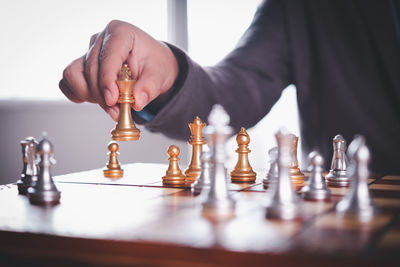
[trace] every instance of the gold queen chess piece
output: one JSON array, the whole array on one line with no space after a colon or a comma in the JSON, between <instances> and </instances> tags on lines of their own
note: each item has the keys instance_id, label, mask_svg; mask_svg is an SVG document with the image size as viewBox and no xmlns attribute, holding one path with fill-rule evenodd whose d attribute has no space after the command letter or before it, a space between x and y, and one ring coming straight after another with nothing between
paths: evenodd
<instances>
[{"instance_id":1,"label":"gold queen chess piece","mask_svg":"<svg viewBox=\"0 0 400 267\"><path fill-rule=\"evenodd\" d=\"M202 135L202 129L206 124L202 122L200 118L196 116L192 123L188 123L191 133L191 137L188 142L192 147L192 155L190 163L187 169L185 170L186 180L189 183L194 183L199 176L201 172L201 166L200 155L202 151L202 146L206 143Z\"/></svg>"},{"instance_id":2,"label":"gold queen chess piece","mask_svg":"<svg viewBox=\"0 0 400 267\"><path fill-rule=\"evenodd\" d=\"M118 76L117 84L119 89L120 95L118 101L120 104L120 109L119 118L115 128L111 132L112 139L118 141L134 141L139 139L140 135L140 130L136 128L132 118L131 109L131 105L135 103L135 99L133 98L132 93L133 86L135 82L132 78L132 74L127 64L124 64L121 69Z\"/></svg>"},{"instance_id":3,"label":"gold queen chess piece","mask_svg":"<svg viewBox=\"0 0 400 267\"><path fill-rule=\"evenodd\" d=\"M120 165L117 157L119 153L118 152L119 147L117 143L115 141L111 141L108 145L109 155L109 161L107 165L106 164L106 169L103 170L104 177L113 178L113 179L120 178L123 176L123 170Z\"/></svg>"},{"instance_id":4,"label":"gold queen chess piece","mask_svg":"<svg viewBox=\"0 0 400 267\"><path fill-rule=\"evenodd\" d=\"M254 183L256 179L256 173L253 171L248 159L248 154L252 151L247 147L250 142L250 137L243 126L237 136L236 140L239 148L235 151L238 153L238 160L236 165L234 169L231 173L231 181L234 183Z\"/></svg>"}]
</instances>

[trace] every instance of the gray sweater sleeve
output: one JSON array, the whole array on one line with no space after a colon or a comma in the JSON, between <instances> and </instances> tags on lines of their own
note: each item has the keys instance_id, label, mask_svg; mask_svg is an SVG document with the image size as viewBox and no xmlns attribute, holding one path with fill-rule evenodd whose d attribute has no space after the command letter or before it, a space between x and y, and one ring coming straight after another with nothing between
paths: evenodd
<instances>
[{"instance_id":1,"label":"gray sweater sleeve","mask_svg":"<svg viewBox=\"0 0 400 267\"><path fill-rule=\"evenodd\" d=\"M192 121L195 116L199 116L205 123L213 104L221 104L227 111L231 118L231 125L237 130L241 127L252 127L267 114L273 105L279 98L283 89L291 83L291 74L289 58L289 41L287 35L285 11L283 1L272 0L263 2L258 9L252 23L243 36L234 50L215 66L209 67L202 67L192 60L183 52L176 47L170 46L177 58L180 69L180 74L173 88L167 93L149 104L149 109L156 110L156 115L151 121L146 122L135 116L135 120L143 124L152 131L161 132L170 137L180 139L187 139L190 133L187 124Z\"/></svg>"}]
</instances>

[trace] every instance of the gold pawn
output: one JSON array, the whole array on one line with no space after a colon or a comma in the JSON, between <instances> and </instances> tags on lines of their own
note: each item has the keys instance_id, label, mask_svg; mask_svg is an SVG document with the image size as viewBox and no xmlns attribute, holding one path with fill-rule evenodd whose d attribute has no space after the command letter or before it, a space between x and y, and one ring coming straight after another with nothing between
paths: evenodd
<instances>
[{"instance_id":1,"label":"gold pawn","mask_svg":"<svg viewBox=\"0 0 400 267\"><path fill-rule=\"evenodd\" d=\"M103 170L104 176L110 178L121 178L123 175L123 170L120 165L117 158L118 154L119 145L114 141L110 141L112 142L109 142L108 147L109 152L108 153L109 157L109 161L107 165L105 170Z\"/></svg>"},{"instance_id":2,"label":"gold pawn","mask_svg":"<svg viewBox=\"0 0 400 267\"><path fill-rule=\"evenodd\" d=\"M190 163L187 169L185 170L186 180L189 184L195 182L201 171L201 166L200 155L202 151L202 145L206 143L202 135L202 130L205 125L197 115L192 123L188 123L191 133L191 137L188 142L192 147L192 155Z\"/></svg>"},{"instance_id":3,"label":"gold pawn","mask_svg":"<svg viewBox=\"0 0 400 267\"><path fill-rule=\"evenodd\" d=\"M291 134L292 138L292 149L291 147L292 161L290 167L290 175L292 183L295 189L297 190L301 188L305 185L304 176L304 175L300 170L297 157L297 152L298 142L299 138L293 134Z\"/></svg>"},{"instance_id":4,"label":"gold pawn","mask_svg":"<svg viewBox=\"0 0 400 267\"><path fill-rule=\"evenodd\" d=\"M165 176L162 177L163 185L174 186L180 186L185 185L185 182L186 178L182 173L182 172L179 167L178 161L180 160L179 158L180 150L178 146L172 145L168 148L167 152L169 156L168 161L169 159L169 165Z\"/></svg>"},{"instance_id":5,"label":"gold pawn","mask_svg":"<svg viewBox=\"0 0 400 267\"><path fill-rule=\"evenodd\" d=\"M132 78L131 70L129 68L127 64L124 64L120 71L119 76L117 82L120 94L118 101L120 104L120 109L119 118L115 128L111 132L112 139L118 141L134 141L139 139L140 135L140 130L136 128L132 118L131 109L131 105L135 103L135 100L132 95L132 90L135 82Z\"/></svg>"},{"instance_id":6,"label":"gold pawn","mask_svg":"<svg viewBox=\"0 0 400 267\"><path fill-rule=\"evenodd\" d=\"M256 179L256 173L253 171L248 159L248 154L252 151L247 147L250 142L250 137L243 126L237 136L236 140L239 148L235 151L238 153L238 160L236 165L234 169L231 173L231 181L235 183L254 183Z\"/></svg>"}]
</instances>

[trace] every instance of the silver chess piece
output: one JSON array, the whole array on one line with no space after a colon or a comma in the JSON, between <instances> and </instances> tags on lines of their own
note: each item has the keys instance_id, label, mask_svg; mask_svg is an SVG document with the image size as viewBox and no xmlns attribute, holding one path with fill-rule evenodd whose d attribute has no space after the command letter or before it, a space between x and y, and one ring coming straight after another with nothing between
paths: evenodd
<instances>
[{"instance_id":1,"label":"silver chess piece","mask_svg":"<svg viewBox=\"0 0 400 267\"><path fill-rule=\"evenodd\" d=\"M278 177L276 183L272 184L270 188L271 196L270 201L266 209L266 216L268 219L272 219L293 220L301 217L301 209L302 201L296 194L293 189L290 174L290 170L292 159L291 149L293 141L293 135L287 133L283 130L280 130L276 135L278 146Z\"/></svg>"},{"instance_id":2,"label":"silver chess piece","mask_svg":"<svg viewBox=\"0 0 400 267\"><path fill-rule=\"evenodd\" d=\"M347 174L347 170L348 162L346 155L346 142L344 138L340 134L333 137L333 155L330 172L325 177L326 181L329 186L340 187L348 187L350 184L350 179Z\"/></svg>"},{"instance_id":3,"label":"silver chess piece","mask_svg":"<svg viewBox=\"0 0 400 267\"><path fill-rule=\"evenodd\" d=\"M221 218L231 217L234 216L235 202L228 193L227 176L227 171L224 165L227 156L225 150L225 144L227 140L233 133L232 127L229 126L230 119L228 115L221 105L214 105L208 118L209 125L204 128L204 132L208 140L212 145L212 153L211 162L214 166L211 173L211 185L206 199L203 203L203 215L207 217L209 216Z\"/></svg>"},{"instance_id":4,"label":"silver chess piece","mask_svg":"<svg viewBox=\"0 0 400 267\"><path fill-rule=\"evenodd\" d=\"M268 188L272 183L276 182L278 175L278 147L273 147L268 151L270 167L269 166L269 170L266 176L263 180L263 186L264 188Z\"/></svg>"},{"instance_id":5,"label":"silver chess piece","mask_svg":"<svg viewBox=\"0 0 400 267\"><path fill-rule=\"evenodd\" d=\"M37 180L34 186L28 189L28 195L29 199L32 204L43 205L53 205L59 203L60 198L61 194L56 187L52 178L51 173L51 167L55 162L53 155L53 147L50 141L45 137L39 142L37 148L38 162L40 170Z\"/></svg>"},{"instance_id":6,"label":"silver chess piece","mask_svg":"<svg viewBox=\"0 0 400 267\"><path fill-rule=\"evenodd\" d=\"M204 195L208 194L211 184L211 178L210 178L212 170L213 164L212 166L211 159L212 155L210 150L206 144L204 147L203 145L203 151L200 156L201 166L201 172L198 179L191 185L191 189L194 195L199 195L201 192L203 196Z\"/></svg>"},{"instance_id":7,"label":"silver chess piece","mask_svg":"<svg viewBox=\"0 0 400 267\"><path fill-rule=\"evenodd\" d=\"M368 166L370 158L370 152L365 142L365 138L359 135L354 138L348 149L348 154L350 161L350 165L348 169L348 174L352 179L349 191L337 205L336 208L337 215L342 218L349 218L353 219L356 218L362 222L367 222L371 220L375 212L375 208L372 199L368 186L369 170Z\"/></svg>"},{"instance_id":8,"label":"silver chess piece","mask_svg":"<svg viewBox=\"0 0 400 267\"><path fill-rule=\"evenodd\" d=\"M28 194L27 193L28 188L32 187L36 181L38 172L38 167L35 162L36 156L36 148L38 144L34 137L28 137L20 142L22 150L23 160L23 168L20 179L17 183L19 193L24 195Z\"/></svg>"},{"instance_id":9,"label":"silver chess piece","mask_svg":"<svg viewBox=\"0 0 400 267\"><path fill-rule=\"evenodd\" d=\"M314 151L309 154L309 161L311 174L306 186L301 190L302 195L304 199L309 200L322 200L329 199L331 195L331 191L328 189L322 174L323 171L324 159L318 152Z\"/></svg>"}]
</instances>

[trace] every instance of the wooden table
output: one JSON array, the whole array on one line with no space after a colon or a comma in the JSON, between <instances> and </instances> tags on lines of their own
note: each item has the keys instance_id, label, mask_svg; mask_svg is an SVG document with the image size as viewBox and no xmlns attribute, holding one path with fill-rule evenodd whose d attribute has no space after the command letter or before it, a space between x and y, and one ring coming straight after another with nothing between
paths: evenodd
<instances>
[{"instance_id":1,"label":"wooden table","mask_svg":"<svg viewBox=\"0 0 400 267\"><path fill-rule=\"evenodd\" d=\"M339 220L335 215L335 205L349 189L343 188L331 188L333 196L330 202L304 202L304 221L273 221L265 219L265 205L268 193L263 188L261 183L264 173L259 171L256 184L230 184L230 191L237 204L235 217L226 221L212 221L202 216L200 197L194 197L186 188L166 188L161 185L161 176L165 173L166 165L137 163L124 166L125 177L115 181L104 178L101 169L55 177L56 185L62 193L61 203L53 207L40 207L31 205L26 197L18 194L16 184L0 186L0 266L37 263L46 266L100 265L175 266L345 266L365 265L370 266L400 266L400 177L384 175L371 178L369 186L380 213L369 223Z\"/></svg>"}]
</instances>

